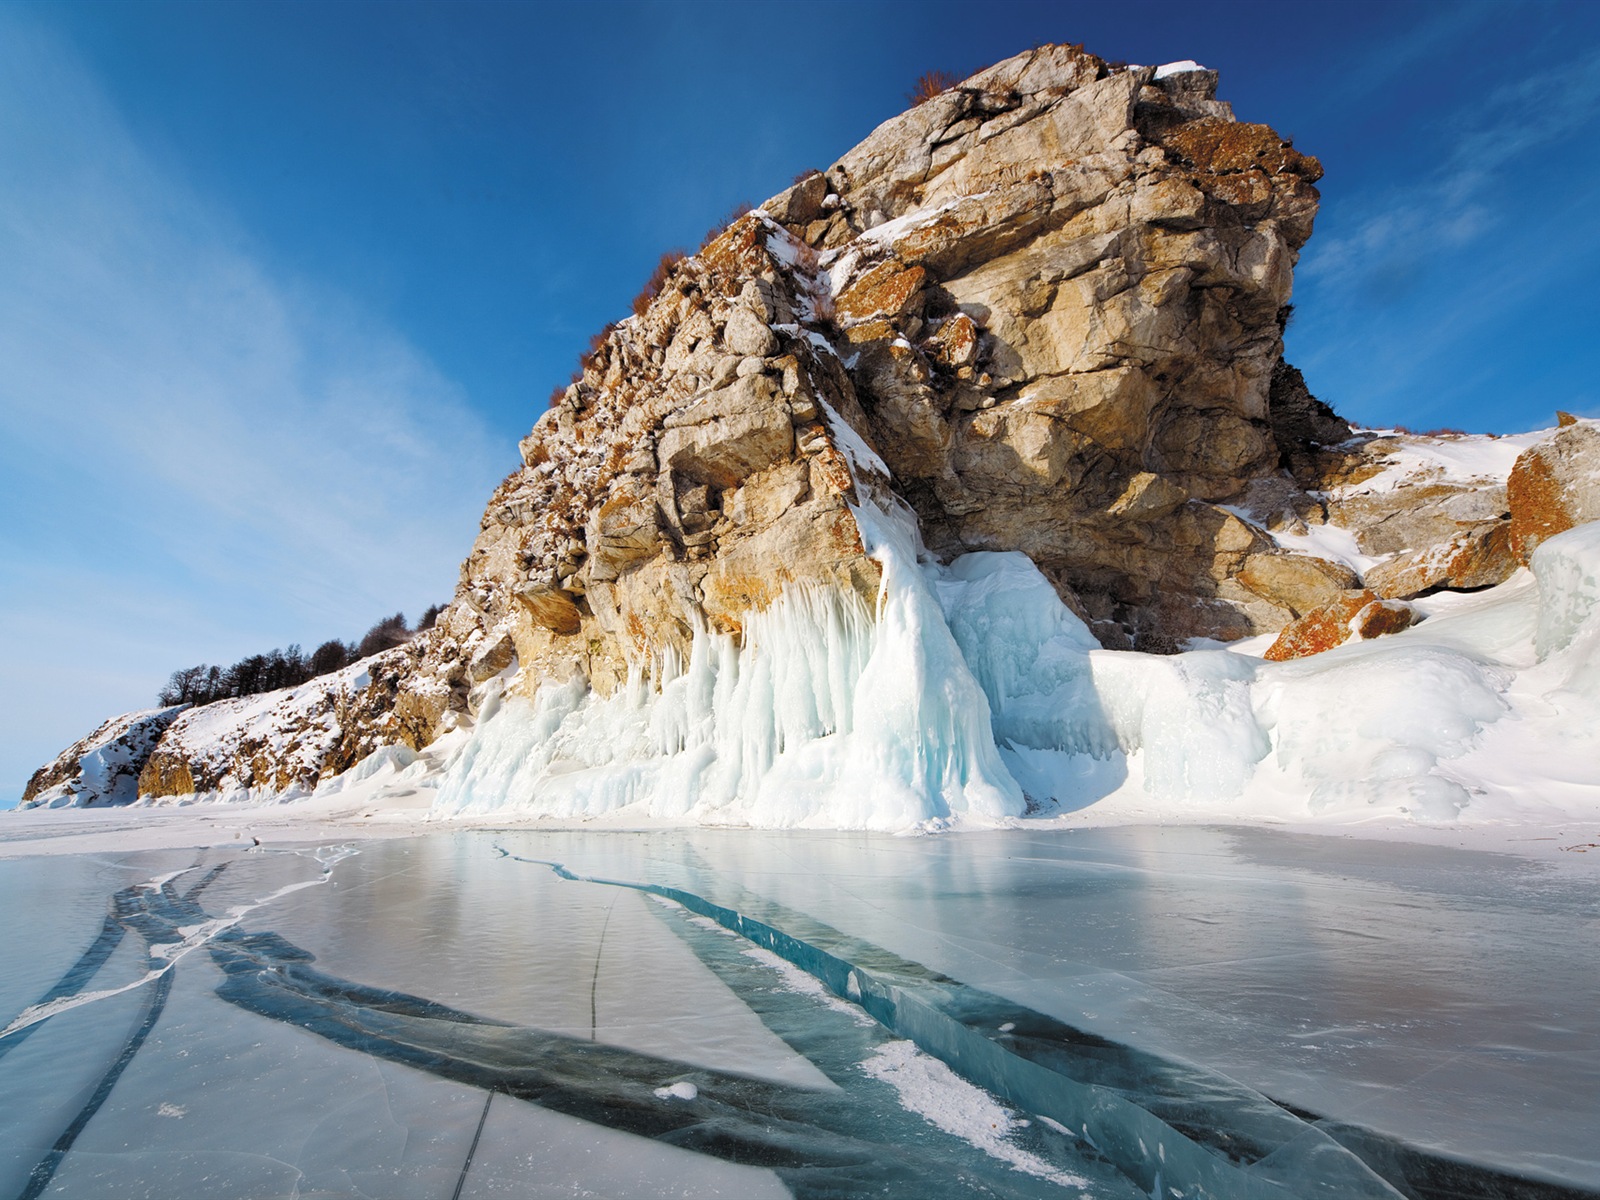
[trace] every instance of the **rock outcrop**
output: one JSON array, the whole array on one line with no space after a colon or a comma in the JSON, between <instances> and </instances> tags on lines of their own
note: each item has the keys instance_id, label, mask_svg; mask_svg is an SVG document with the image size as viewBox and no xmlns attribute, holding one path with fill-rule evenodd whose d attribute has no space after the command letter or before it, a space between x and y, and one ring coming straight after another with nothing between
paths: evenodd
<instances>
[{"instance_id":1,"label":"rock outcrop","mask_svg":"<svg viewBox=\"0 0 1600 1200\"><path fill-rule=\"evenodd\" d=\"M1600 427L1562 413L1561 426L1552 437L1529 448L1516 460L1506 486L1510 510L1507 537L1508 549L1518 562L1526 565L1540 542L1577 525L1600 518Z\"/></svg>"},{"instance_id":2,"label":"rock outcrop","mask_svg":"<svg viewBox=\"0 0 1600 1200\"><path fill-rule=\"evenodd\" d=\"M138 795L153 798L210 793L221 798L309 793L322 778L345 772L377 749L393 744L419 749L432 740L446 706L417 703L434 677L419 670L424 647L415 643L377 654L334 673L284 691L218 701L202 707L171 711L174 718L137 767Z\"/></svg>"},{"instance_id":3,"label":"rock outcrop","mask_svg":"<svg viewBox=\"0 0 1600 1200\"><path fill-rule=\"evenodd\" d=\"M139 711L113 718L59 754L51 763L32 774L18 807L97 807L128 804L137 799L140 772L166 731L188 708L181 706Z\"/></svg>"},{"instance_id":4,"label":"rock outcrop","mask_svg":"<svg viewBox=\"0 0 1600 1200\"><path fill-rule=\"evenodd\" d=\"M1115 68L1072 47L1046 47L988 69L890 121L824 172L809 173L669 273L654 303L616 328L585 361L583 374L522 444L524 466L497 490L463 574L461 599L445 630L460 639L491 628L512 635L522 663L559 678L575 671L607 690L643 655L686 650L695 628L734 631L789 583L840 583L871 599L879 579L851 512L863 488L898 494L915 509L928 549L945 558L970 550L1023 549L1109 645L1172 649L1193 635L1229 638L1279 627L1298 610L1239 579L1251 561L1283 552L1224 506L1317 437L1344 437L1349 430L1285 381L1280 327L1296 254L1312 230L1320 168L1263 126L1240 124L1214 95L1215 74Z\"/></svg>"},{"instance_id":5,"label":"rock outcrop","mask_svg":"<svg viewBox=\"0 0 1600 1200\"><path fill-rule=\"evenodd\" d=\"M1352 640L1366 640L1402 631L1412 624L1416 616L1415 611L1403 601L1384 600L1368 589L1357 589L1307 613L1285 627L1262 656L1269 661L1285 661L1324 652Z\"/></svg>"},{"instance_id":6,"label":"rock outcrop","mask_svg":"<svg viewBox=\"0 0 1600 1200\"><path fill-rule=\"evenodd\" d=\"M991 67L888 121L824 171L811 171L664 273L628 318L599 337L578 374L520 445L521 463L491 495L452 603L414 644L293 692L214 705L179 718L142 767L145 795L307 787L384 743L418 747L477 706L487 681L503 674L514 691L570 680L602 697L641 677L671 675L701 635L738 635L787 590L832 589L871 613L885 567L863 513L912 512L927 553L945 562L969 551L1023 551L1106 648L1174 651L1195 637L1227 641L1331 620L1362 595L1361 609L1440 586L1479 587L1502 580L1555 516L1517 527L1509 461L1482 475L1431 468L1421 440L1352 431L1282 358L1293 267L1316 218L1320 165L1263 125L1236 122L1210 71L1115 66L1072 46L1044 46ZM1528 493L1586 505L1565 461L1537 459L1524 473Z\"/></svg>"}]
</instances>

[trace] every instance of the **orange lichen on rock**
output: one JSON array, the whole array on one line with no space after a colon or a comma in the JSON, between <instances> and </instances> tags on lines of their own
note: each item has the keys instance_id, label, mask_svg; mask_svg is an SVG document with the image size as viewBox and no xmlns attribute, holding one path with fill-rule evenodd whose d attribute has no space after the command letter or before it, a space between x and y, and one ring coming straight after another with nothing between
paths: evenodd
<instances>
[{"instance_id":1,"label":"orange lichen on rock","mask_svg":"<svg viewBox=\"0 0 1600 1200\"><path fill-rule=\"evenodd\" d=\"M1266 125L1234 122L1212 117L1190 122L1166 134L1162 142L1201 170L1213 173L1245 172L1260 169L1269 174L1296 174L1313 183L1323 175L1321 163L1314 157L1302 154Z\"/></svg>"},{"instance_id":2,"label":"orange lichen on rock","mask_svg":"<svg viewBox=\"0 0 1600 1200\"><path fill-rule=\"evenodd\" d=\"M1545 540L1573 527L1575 522L1565 502L1564 488L1547 459L1535 447L1518 457L1507 482L1507 494L1511 512L1510 541L1512 551L1520 563L1526 564L1537 546Z\"/></svg>"},{"instance_id":3,"label":"orange lichen on rock","mask_svg":"<svg viewBox=\"0 0 1600 1200\"><path fill-rule=\"evenodd\" d=\"M1342 644L1354 637L1363 640L1398 632L1410 626L1415 618L1415 611L1403 602L1382 600L1371 591L1363 589L1308 613L1286 626L1264 656L1268 661L1285 661L1320 653Z\"/></svg>"},{"instance_id":4,"label":"orange lichen on rock","mask_svg":"<svg viewBox=\"0 0 1600 1200\"><path fill-rule=\"evenodd\" d=\"M837 313L846 318L865 318L880 315L895 316L907 311L922 289L927 273L921 266L907 266L895 259L891 259L867 271L838 298Z\"/></svg>"}]
</instances>

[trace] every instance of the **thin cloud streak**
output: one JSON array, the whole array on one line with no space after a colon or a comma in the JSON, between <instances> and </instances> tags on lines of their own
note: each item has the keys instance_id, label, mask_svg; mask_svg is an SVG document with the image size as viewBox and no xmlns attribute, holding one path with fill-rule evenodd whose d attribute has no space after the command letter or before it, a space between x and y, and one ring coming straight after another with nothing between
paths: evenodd
<instances>
[{"instance_id":1,"label":"thin cloud streak","mask_svg":"<svg viewBox=\"0 0 1600 1200\"><path fill-rule=\"evenodd\" d=\"M515 461L513 448L491 439L456 387L382 322L316 282L276 276L267 254L143 151L81 62L60 41L16 16L0 13L0 262L0 437L9 519L0 535L3 720L8 733L0 761L0 805L16 796L26 772L120 706L147 705L167 670L195 661L321 636L351 636L385 613L448 598L489 488ZM122 682L37 702L41 634L57 671L68 677Z\"/></svg>"},{"instance_id":2,"label":"thin cloud streak","mask_svg":"<svg viewBox=\"0 0 1600 1200\"><path fill-rule=\"evenodd\" d=\"M1346 289L1372 280L1398 259L1414 260L1457 251L1489 233L1511 214L1499 210L1487 195L1504 177L1504 172L1522 156L1555 143L1592 121L1600 98L1600 62L1586 57L1523 78L1494 90L1474 109L1440 133L1450 148L1439 167L1422 184L1370 196L1357 206L1351 233L1314 241L1301 270L1305 283L1333 289Z\"/></svg>"}]
</instances>

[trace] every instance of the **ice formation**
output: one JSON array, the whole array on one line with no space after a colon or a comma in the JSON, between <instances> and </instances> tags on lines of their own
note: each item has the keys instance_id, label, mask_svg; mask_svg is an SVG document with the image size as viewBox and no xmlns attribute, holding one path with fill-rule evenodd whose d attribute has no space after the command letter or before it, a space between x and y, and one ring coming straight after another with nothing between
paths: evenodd
<instances>
[{"instance_id":1,"label":"ice formation","mask_svg":"<svg viewBox=\"0 0 1600 1200\"><path fill-rule=\"evenodd\" d=\"M857 516L885 573L876 614L853 595L836 588L787 588L772 606L751 616L741 641L702 629L696 633L687 664L668 656L635 668L626 686L603 698L579 680L541 683L532 699L494 698L481 711L478 729L442 784L435 811L460 813L512 807L569 817L595 815L635 805L643 816L776 827L804 826L893 829L946 821L992 822L1024 812L1024 795L1000 758L984 690L973 676L918 560L910 518L862 509Z\"/></svg>"},{"instance_id":2,"label":"ice formation","mask_svg":"<svg viewBox=\"0 0 1600 1200\"><path fill-rule=\"evenodd\" d=\"M889 830L1002 823L1027 811L1068 811L1105 798L1147 810L1359 818L1400 813L1422 820L1493 819L1511 805L1527 812L1527 787L1560 768L1547 751L1559 743L1567 761L1592 749L1589 718L1600 710L1600 671L1593 665L1600 624L1600 524L1581 527L1541 545L1529 571L1486 593L1421 601L1430 618L1405 633L1282 664L1225 648L1166 656L1103 649L1025 554L976 552L939 566L920 549L910 515L863 505L856 515L885 574L875 613L842 589L788 588L736 638L701 629L685 664L668 658L635 667L627 686L604 698L578 680L541 682L531 697L495 694L443 781L434 811L446 815L507 809L573 819L609 814L706 823Z\"/></svg>"}]
</instances>

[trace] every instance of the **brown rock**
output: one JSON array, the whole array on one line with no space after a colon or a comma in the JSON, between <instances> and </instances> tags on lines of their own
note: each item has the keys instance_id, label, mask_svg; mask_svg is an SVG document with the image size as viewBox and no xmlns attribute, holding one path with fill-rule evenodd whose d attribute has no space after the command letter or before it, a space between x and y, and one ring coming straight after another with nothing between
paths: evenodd
<instances>
[{"instance_id":1,"label":"brown rock","mask_svg":"<svg viewBox=\"0 0 1600 1200\"><path fill-rule=\"evenodd\" d=\"M1505 581L1520 566L1510 549L1510 522L1501 521L1462 533L1420 552L1406 552L1371 568L1365 574L1365 583L1382 598L1408 599L1438 588L1473 589L1492 586Z\"/></svg>"},{"instance_id":2,"label":"brown rock","mask_svg":"<svg viewBox=\"0 0 1600 1200\"><path fill-rule=\"evenodd\" d=\"M509 633L501 632L499 636L486 639L472 655L468 668L468 675L473 683L480 683L504 671L516 658L515 642Z\"/></svg>"},{"instance_id":3,"label":"brown rock","mask_svg":"<svg viewBox=\"0 0 1600 1200\"><path fill-rule=\"evenodd\" d=\"M821 172L811 171L796 181L792 186L766 202L760 207L776 221L787 226L804 226L818 219L822 212L822 205L828 193L827 179Z\"/></svg>"},{"instance_id":4,"label":"brown rock","mask_svg":"<svg viewBox=\"0 0 1600 1200\"><path fill-rule=\"evenodd\" d=\"M895 260L889 260L871 269L848 287L837 300L837 311L840 316L861 319L877 316L897 317L912 309L926 279L927 272L920 266L908 266Z\"/></svg>"},{"instance_id":5,"label":"brown rock","mask_svg":"<svg viewBox=\"0 0 1600 1200\"><path fill-rule=\"evenodd\" d=\"M1235 578L1245 588L1273 604L1289 610L1297 617L1338 602L1345 592L1361 587L1361 578L1342 564L1312 556L1280 553L1251 555Z\"/></svg>"},{"instance_id":6,"label":"brown rock","mask_svg":"<svg viewBox=\"0 0 1600 1200\"><path fill-rule=\"evenodd\" d=\"M573 635L581 630L582 614L573 595L548 579L540 581L531 581L515 591L516 597L535 623L556 634Z\"/></svg>"},{"instance_id":7,"label":"brown rock","mask_svg":"<svg viewBox=\"0 0 1600 1200\"><path fill-rule=\"evenodd\" d=\"M1349 594L1330 604L1307 613L1285 627L1263 657L1270 661L1284 661L1316 654L1342 644L1352 638L1367 639L1401 631L1414 622L1416 612L1402 602L1381 599L1369 590L1363 589Z\"/></svg>"},{"instance_id":8,"label":"brown rock","mask_svg":"<svg viewBox=\"0 0 1600 1200\"><path fill-rule=\"evenodd\" d=\"M1510 547L1519 562L1525 564L1542 541L1579 524L1600 518L1600 428L1586 421L1563 427L1546 440L1528 448L1517 459L1507 484L1511 515Z\"/></svg>"}]
</instances>

